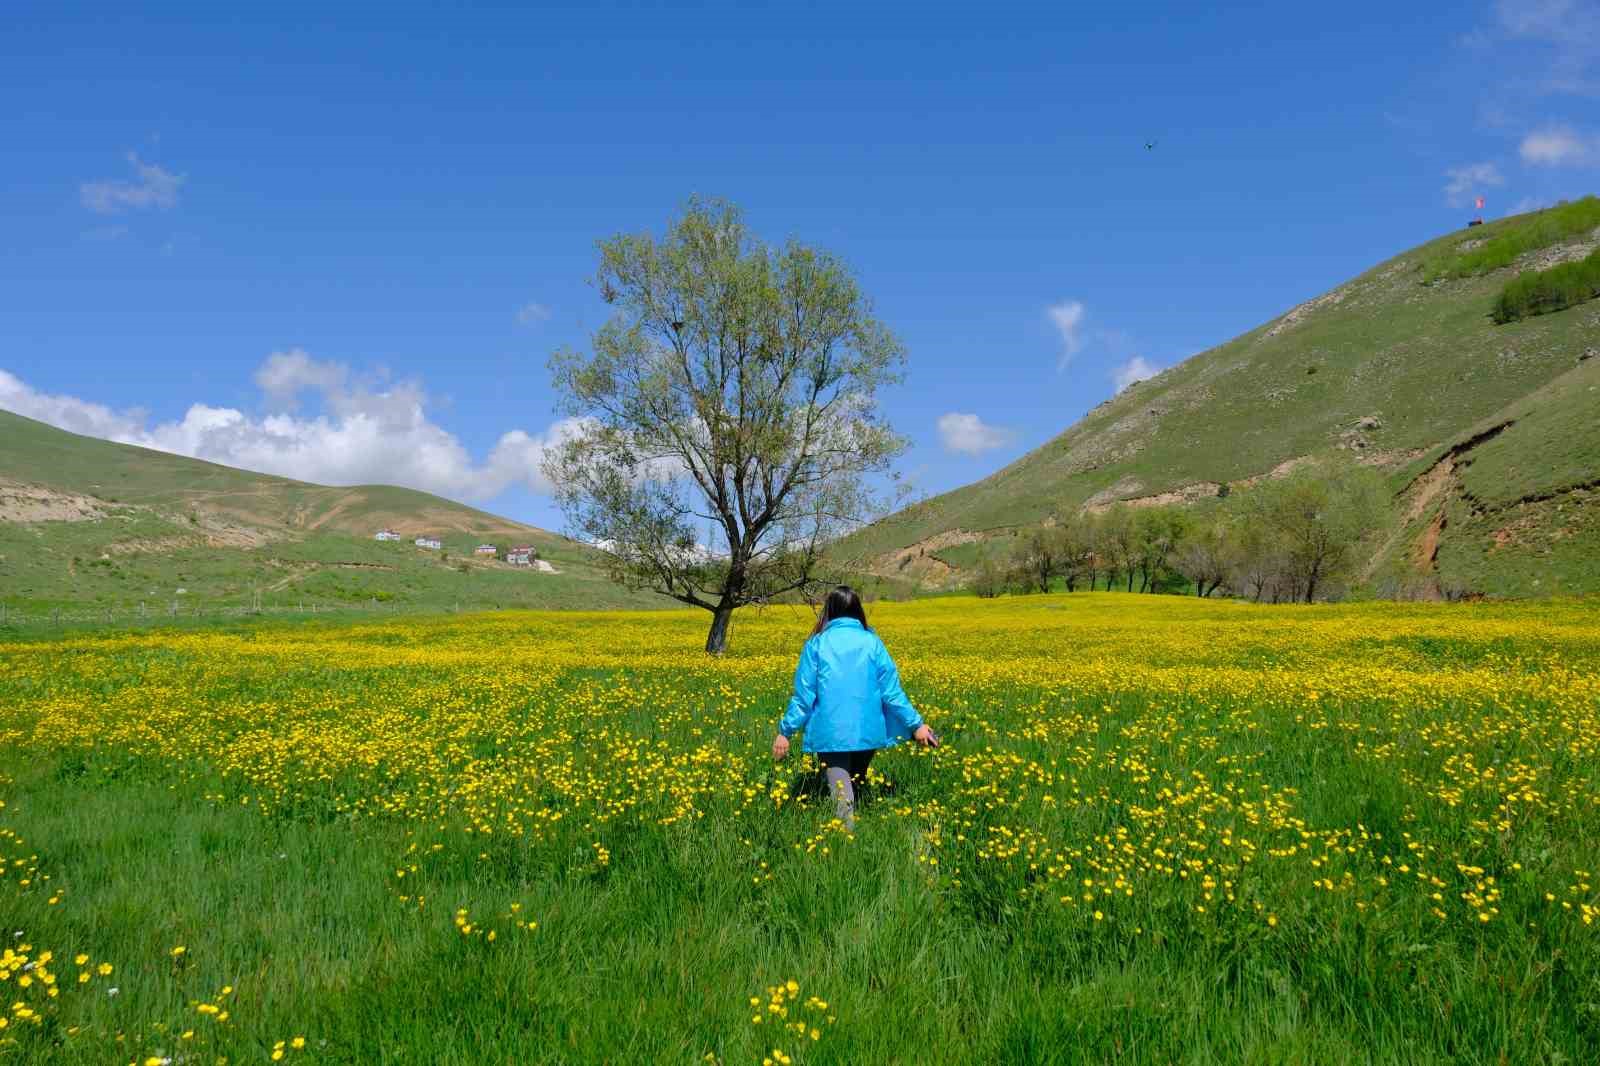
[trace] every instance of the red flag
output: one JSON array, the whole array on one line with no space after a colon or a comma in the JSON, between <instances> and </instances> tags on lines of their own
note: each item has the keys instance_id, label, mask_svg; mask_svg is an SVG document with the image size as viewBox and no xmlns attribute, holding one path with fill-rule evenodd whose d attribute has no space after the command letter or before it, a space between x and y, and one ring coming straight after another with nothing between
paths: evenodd
<instances>
[{"instance_id":1,"label":"red flag","mask_svg":"<svg viewBox=\"0 0 1600 1066\"><path fill-rule=\"evenodd\" d=\"M1476 209L1481 211L1484 207L1484 197L1480 196L1476 198Z\"/></svg>"}]
</instances>

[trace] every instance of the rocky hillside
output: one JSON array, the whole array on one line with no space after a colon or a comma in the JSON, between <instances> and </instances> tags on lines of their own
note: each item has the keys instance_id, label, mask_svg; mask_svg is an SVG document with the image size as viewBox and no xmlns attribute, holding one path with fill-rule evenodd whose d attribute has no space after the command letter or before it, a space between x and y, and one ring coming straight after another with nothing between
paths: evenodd
<instances>
[{"instance_id":1,"label":"rocky hillside","mask_svg":"<svg viewBox=\"0 0 1600 1066\"><path fill-rule=\"evenodd\" d=\"M1600 591L1600 304L1598 300L1499 326L1489 316L1498 294L1517 274L1583 258L1600 245L1599 205L1593 200L1452 233L1390 260L1236 339L1200 354L1108 400L1053 440L982 481L907 508L857 533L847 548L884 576L914 577L925 586L960 583L984 545L1061 514L1127 500L1136 505L1191 503L1250 486L1318 456L1369 465L1387 474L1393 493L1390 522L1365 573L1375 575L1398 561L1455 589L1505 595Z\"/></svg>"},{"instance_id":2,"label":"rocky hillside","mask_svg":"<svg viewBox=\"0 0 1600 1066\"><path fill-rule=\"evenodd\" d=\"M341 488L314 485L73 434L0 410L0 603L17 610L123 607L144 603L167 609L174 603L441 606L600 607L665 603L614 587L596 568L592 551L566 538L416 490L376 485ZM479 542L534 545L547 567L520 568L472 554ZM420 533L440 538L441 550L422 550L411 542ZM400 542L378 543L372 536L385 527L402 534Z\"/></svg>"}]
</instances>

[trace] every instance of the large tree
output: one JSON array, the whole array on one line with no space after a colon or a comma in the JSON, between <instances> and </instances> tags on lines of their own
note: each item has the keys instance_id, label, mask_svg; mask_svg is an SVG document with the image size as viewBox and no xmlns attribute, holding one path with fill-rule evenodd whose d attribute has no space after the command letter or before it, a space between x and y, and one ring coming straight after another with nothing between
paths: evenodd
<instances>
[{"instance_id":1,"label":"large tree","mask_svg":"<svg viewBox=\"0 0 1600 1066\"><path fill-rule=\"evenodd\" d=\"M613 578L713 612L706 651L723 651L734 609L813 585L827 541L866 518L875 499L869 485L905 447L877 410L878 388L895 381L904 358L901 343L875 316L852 275L835 256L795 241L772 248L751 235L736 207L722 202L691 200L660 241L648 235L620 235L600 243L599 291L616 312L593 336L591 353L560 350L550 360L554 382L572 428L544 465L570 524L605 553Z\"/></svg>"},{"instance_id":2,"label":"large tree","mask_svg":"<svg viewBox=\"0 0 1600 1066\"><path fill-rule=\"evenodd\" d=\"M1382 521L1383 506L1381 477L1369 468L1342 467L1325 463L1306 467L1282 480L1265 483L1252 492L1250 514L1271 532L1280 548L1291 597L1313 603L1319 594L1352 574L1360 560L1360 544L1374 533Z\"/></svg>"},{"instance_id":3,"label":"large tree","mask_svg":"<svg viewBox=\"0 0 1600 1066\"><path fill-rule=\"evenodd\" d=\"M1174 554L1177 571L1194 583L1197 597L1208 597L1226 582L1232 572L1237 553L1233 538L1234 531L1222 515L1213 515L1188 529L1178 544Z\"/></svg>"}]
</instances>

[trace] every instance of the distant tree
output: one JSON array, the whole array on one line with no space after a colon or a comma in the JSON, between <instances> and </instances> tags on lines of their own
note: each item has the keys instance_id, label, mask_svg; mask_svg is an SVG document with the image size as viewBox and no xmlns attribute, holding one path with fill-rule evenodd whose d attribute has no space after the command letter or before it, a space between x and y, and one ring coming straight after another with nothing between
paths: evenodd
<instances>
[{"instance_id":1,"label":"distant tree","mask_svg":"<svg viewBox=\"0 0 1600 1066\"><path fill-rule=\"evenodd\" d=\"M1146 508L1135 516L1133 523L1135 542L1134 555L1141 582L1140 592L1152 592L1157 590L1163 577L1167 574L1172 555L1183 535L1186 523L1184 515L1175 508Z\"/></svg>"},{"instance_id":2,"label":"distant tree","mask_svg":"<svg viewBox=\"0 0 1600 1066\"><path fill-rule=\"evenodd\" d=\"M1366 468L1339 469L1328 465L1309 466L1280 481L1268 482L1253 491L1249 515L1274 535L1282 560L1279 577L1282 598L1314 602L1319 592L1348 576L1357 562L1357 548L1379 525L1382 513L1382 484L1377 474Z\"/></svg>"},{"instance_id":3,"label":"distant tree","mask_svg":"<svg viewBox=\"0 0 1600 1066\"><path fill-rule=\"evenodd\" d=\"M1094 591L1098 564L1095 558L1095 516L1080 513L1058 521L1056 535L1060 571L1065 581L1067 592L1074 592L1079 580L1087 577L1091 591Z\"/></svg>"},{"instance_id":4,"label":"distant tree","mask_svg":"<svg viewBox=\"0 0 1600 1066\"><path fill-rule=\"evenodd\" d=\"M1059 573L1062 565L1060 540L1055 530L1042 527L1031 531L1024 542L1019 560L1021 569L1028 579L1029 591L1036 587L1039 592L1049 593L1052 579Z\"/></svg>"},{"instance_id":5,"label":"distant tree","mask_svg":"<svg viewBox=\"0 0 1600 1066\"><path fill-rule=\"evenodd\" d=\"M1213 516L1190 526L1179 542L1174 553L1174 567L1194 585L1197 597L1208 597L1228 581L1234 569L1237 552L1234 541L1235 529L1223 516Z\"/></svg>"},{"instance_id":6,"label":"distant tree","mask_svg":"<svg viewBox=\"0 0 1600 1066\"><path fill-rule=\"evenodd\" d=\"M1035 574L1029 560L1020 555L1013 558L1010 565L1004 568L1004 586L1007 591L1019 595L1027 595L1039 591Z\"/></svg>"},{"instance_id":7,"label":"distant tree","mask_svg":"<svg viewBox=\"0 0 1600 1066\"><path fill-rule=\"evenodd\" d=\"M974 574L972 585L974 593L981 598L995 598L1005 590L1007 576L1004 568L999 565L990 551L986 550L980 556Z\"/></svg>"},{"instance_id":8,"label":"distant tree","mask_svg":"<svg viewBox=\"0 0 1600 1066\"><path fill-rule=\"evenodd\" d=\"M619 235L601 243L597 286L617 312L593 337L591 355L563 348L550 359L554 385L569 419L565 436L543 465L571 527L602 550L611 577L632 588L649 588L713 614L705 650L723 651L734 609L815 583L825 544L867 517L874 499L867 478L885 471L905 445L878 413L877 390L899 378L903 346L877 318L846 266L828 253L794 242L777 249L756 240L733 205L693 199L660 242L648 235ZM705 523L712 531L712 544L699 541Z\"/></svg>"},{"instance_id":9,"label":"distant tree","mask_svg":"<svg viewBox=\"0 0 1600 1066\"><path fill-rule=\"evenodd\" d=\"M1252 507L1239 507L1230 514L1230 571L1225 583L1240 595L1248 596L1257 604L1267 597L1277 576L1284 567L1278 536L1256 515Z\"/></svg>"},{"instance_id":10,"label":"distant tree","mask_svg":"<svg viewBox=\"0 0 1600 1066\"><path fill-rule=\"evenodd\" d=\"M1126 503L1117 503L1101 515L1101 543L1114 577L1119 574L1126 576L1126 591L1132 593L1140 559L1140 548L1139 535L1132 509ZM1108 577L1107 590L1112 586Z\"/></svg>"}]
</instances>

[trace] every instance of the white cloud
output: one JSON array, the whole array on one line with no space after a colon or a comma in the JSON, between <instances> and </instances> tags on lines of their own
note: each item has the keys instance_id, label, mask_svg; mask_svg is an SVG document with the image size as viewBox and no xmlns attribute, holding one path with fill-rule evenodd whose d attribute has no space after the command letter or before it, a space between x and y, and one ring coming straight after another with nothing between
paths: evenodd
<instances>
[{"instance_id":1,"label":"white cloud","mask_svg":"<svg viewBox=\"0 0 1600 1066\"><path fill-rule=\"evenodd\" d=\"M117 412L108 407L71 397L39 393L5 370L0 368L0 408L80 434L111 439L123 439L138 431L143 421L138 412Z\"/></svg>"},{"instance_id":2,"label":"white cloud","mask_svg":"<svg viewBox=\"0 0 1600 1066\"><path fill-rule=\"evenodd\" d=\"M1540 166L1556 166L1583 165L1592 161L1600 154L1600 150L1595 141L1584 137L1569 127L1552 126L1527 134L1520 146L1520 156L1526 164Z\"/></svg>"},{"instance_id":3,"label":"white cloud","mask_svg":"<svg viewBox=\"0 0 1600 1066\"><path fill-rule=\"evenodd\" d=\"M111 179L80 184L80 197L84 206L97 213L112 214L129 209L159 208L169 209L177 205L179 188L186 181L186 176L172 173L157 165L144 163L133 151L125 156L137 175L134 181Z\"/></svg>"},{"instance_id":4,"label":"white cloud","mask_svg":"<svg viewBox=\"0 0 1600 1066\"><path fill-rule=\"evenodd\" d=\"M1064 368L1083 345L1083 327L1086 317L1086 307L1081 301L1067 300L1047 308L1047 314L1061 336L1061 354L1057 368Z\"/></svg>"},{"instance_id":5,"label":"white cloud","mask_svg":"<svg viewBox=\"0 0 1600 1066\"><path fill-rule=\"evenodd\" d=\"M517 311L517 320L520 324L532 326L549 320L552 314L551 309L545 305L537 302L530 302Z\"/></svg>"},{"instance_id":6,"label":"white cloud","mask_svg":"<svg viewBox=\"0 0 1600 1066\"><path fill-rule=\"evenodd\" d=\"M1141 356L1134 356L1126 362L1114 368L1110 373L1115 385L1115 390L1118 394L1134 384L1149 379L1162 370Z\"/></svg>"},{"instance_id":7,"label":"white cloud","mask_svg":"<svg viewBox=\"0 0 1600 1066\"><path fill-rule=\"evenodd\" d=\"M306 390L313 390L327 394L342 390L349 376L348 368L342 364L317 361L302 349L294 348L287 351L272 353L252 376L256 384L266 395L269 401L292 409L297 405L299 394Z\"/></svg>"},{"instance_id":8,"label":"white cloud","mask_svg":"<svg viewBox=\"0 0 1600 1066\"><path fill-rule=\"evenodd\" d=\"M1593 96L1600 92L1594 69L1600 58L1600 7L1591 0L1499 0L1497 7L1499 28L1508 39L1543 46L1539 55L1529 58L1528 74L1524 79L1537 95L1559 94Z\"/></svg>"},{"instance_id":9,"label":"white cloud","mask_svg":"<svg viewBox=\"0 0 1600 1066\"><path fill-rule=\"evenodd\" d=\"M1514 36L1520 36L1573 47L1600 44L1600 10L1587 0L1497 0L1496 9L1502 27Z\"/></svg>"},{"instance_id":10,"label":"white cloud","mask_svg":"<svg viewBox=\"0 0 1600 1066\"><path fill-rule=\"evenodd\" d=\"M1506 180L1493 162L1480 162L1447 170L1446 175L1450 180L1444 188L1446 202L1453 207L1465 207L1472 203L1474 198L1488 188L1503 186Z\"/></svg>"},{"instance_id":11,"label":"white cloud","mask_svg":"<svg viewBox=\"0 0 1600 1066\"><path fill-rule=\"evenodd\" d=\"M402 485L454 498L486 500L514 487L551 491L540 467L545 452L579 429L578 420L560 420L537 435L518 429L503 433L483 461L476 460L456 436L430 420L425 409L429 399L417 382L392 383L380 388L349 385L349 374L338 364L320 362L298 349L270 355L254 375L271 407L266 414L254 415L232 408L193 403L180 420L153 424L139 411L120 411L75 397L42 393L6 371L0 369L0 407L75 432L306 481L339 485L378 483ZM296 394L308 390L318 393L323 411L315 416L300 416L287 408Z\"/></svg>"},{"instance_id":12,"label":"white cloud","mask_svg":"<svg viewBox=\"0 0 1600 1066\"><path fill-rule=\"evenodd\" d=\"M951 412L938 417L937 426L941 444L947 452L974 456L1009 445L1016 440L1016 434L1010 429L986 424L975 414Z\"/></svg>"}]
</instances>

